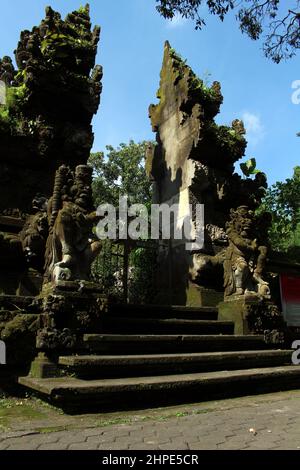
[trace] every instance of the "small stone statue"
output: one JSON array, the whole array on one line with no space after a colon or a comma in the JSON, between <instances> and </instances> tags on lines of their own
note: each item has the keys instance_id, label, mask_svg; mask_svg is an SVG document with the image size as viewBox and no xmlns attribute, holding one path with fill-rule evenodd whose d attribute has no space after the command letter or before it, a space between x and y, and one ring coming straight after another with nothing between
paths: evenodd
<instances>
[{"instance_id":1,"label":"small stone statue","mask_svg":"<svg viewBox=\"0 0 300 470\"><path fill-rule=\"evenodd\" d=\"M2 60L0 58L0 80L4 82L6 86L11 86L14 80L14 78L16 74L13 63L11 58L7 56L4 56Z\"/></svg>"},{"instance_id":2,"label":"small stone statue","mask_svg":"<svg viewBox=\"0 0 300 470\"><path fill-rule=\"evenodd\" d=\"M41 272L45 263L44 256L48 232L47 205L48 202L46 197L38 193L32 201L32 210L33 214L27 217L26 221L22 230L20 233L20 238L22 242L22 245L26 260L29 266Z\"/></svg>"},{"instance_id":3,"label":"small stone statue","mask_svg":"<svg viewBox=\"0 0 300 470\"><path fill-rule=\"evenodd\" d=\"M231 218L227 226L227 232L229 245L225 252L224 269L224 277L225 299L232 296L255 296L267 299L270 298L270 291L268 283L262 277L267 254L267 247L259 242L262 237L258 232L260 227L259 220L247 206L241 206L236 209L232 209L230 213Z\"/></svg>"},{"instance_id":4,"label":"small stone statue","mask_svg":"<svg viewBox=\"0 0 300 470\"><path fill-rule=\"evenodd\" d=\"M98 218L93 208L91 187L92 177L92 168L86 165L80 165L76 167L75 174L67 167L63 165L58 170L56 174L53 197L49 200L48 211L50 231L47 243L46 258L46 275L49 281L56 283L60 281L89 280L91 264L101 249L101 242L94 239L92 231L93 225L97 222Z\"/></svg>"}]
</instances>

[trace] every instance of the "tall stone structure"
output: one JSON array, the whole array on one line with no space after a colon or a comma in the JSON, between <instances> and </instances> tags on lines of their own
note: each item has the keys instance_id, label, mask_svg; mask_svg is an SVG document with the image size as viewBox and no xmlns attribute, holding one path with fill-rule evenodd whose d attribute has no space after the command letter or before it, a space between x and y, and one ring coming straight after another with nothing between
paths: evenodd
<instances>
[{"instance_id":1,"label":"tall stone structure","mask_svg":"<svg viewBox=\"0 0 300 470\"><path fill-rule=\"evenodd\" d=\"M242 179L234 170L234 164L244 155L246 146L245 131L242 121L234 120L230 126L217 125L213 119L218 113L223 100L220 84L216 81L209 87L195 75L191 69L166 42L158 92L159 104L149 106L149 112L153 130L156 134L156 145L149 149L147 163L148 170L154 182L154 202L171 204L178 203L181 219L189 215L189 206L191 204L193 223L196 203L204 204L205 230L203 248L195 251L187 251L184 240L162 241L160 245L159 262L159 283L161 291L158 301L175 304L201 305L215 305L223 299L223 263L228 240L226 225L230 217L230 210L245 205L251 210L256 208L266 186L265 174L257 174L254 179Z\"/></svg>"},{"instance_id":2,"label":"tall stone structure","mask_svg":"<svg viewBox=\"0 0 300 470\"><path fill-rule=\"evenodd\" d=\"M52 370L54 366L48 359L48 353L56 348L72 348L87 328L101 328L100 315L106 307L106 298L101 293L101 287L89 282L90 266L94 256L101 247L99 241L93 240L92 227L95 216L91 194L92 169L86 165L93 142L91 121L100 103L102 68L94 63L101 30L96 26L92 31L88 4L71 13L63 20L59 14L47 6L45 19L30 31L22 31L15 55L18 69L15 70L11 59L6 56L0 62L0 266L0 339L5 341L8 353L7 362L9 366L27 367L40 350L33 368Z\"/></svg>"},{"instance_id":3,"label":"tall stone structure","mask_svg":"<svg viewBox=\"0 0 300 470\"><path fill-rule=\"evenodd\" d=\"M86 164L93 142L93 135L91 121L99 106L101 90L102 68L94 63L101 29L96 26L92 31L88 5L71 13L63 20L59 14L47 6L45 19L30 31L26 30L22 32L15 53L17 71L13 65L12 60L7 56L0 60L1 101L0 110L0 292L7 294L36 294L39 288L33 275L28 280L28 267L41 272L44 262L45 243L48 235L47 218L45 213L47 200L52 194L56 169L63 164L69 165L72 170L78 165Z\"/></svg>"}]
</instances>

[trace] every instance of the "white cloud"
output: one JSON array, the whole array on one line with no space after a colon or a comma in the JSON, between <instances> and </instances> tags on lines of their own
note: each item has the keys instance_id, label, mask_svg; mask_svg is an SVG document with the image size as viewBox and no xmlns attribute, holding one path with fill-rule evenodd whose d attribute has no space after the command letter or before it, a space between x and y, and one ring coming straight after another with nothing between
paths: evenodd
<instances>
[{"instance_id":1,"label":"white cloud","mask_svg":"<svg viewBox=\"0 0 300 470\"><path fill-rule=\"evenodd\" d=\"M175 13L174 17L172 19L168 20L167 21L167 28L172 29L174 29L183 26L187 21L188 20L180 15L181 14Z\"/></svg>"},{"instance_id":2,"label":"white cloud","mask_svg":"<svg viewBox=\"0 0 300 470\"><path fill-rule=\"evenodd\" d=\"M251 113L247 111L243 113L242 118L246 131L246 138L249 143L249 144L256 145L263 139L264 135L264 128L261 122L259 115Z\"/></svg>"}]
</instances>

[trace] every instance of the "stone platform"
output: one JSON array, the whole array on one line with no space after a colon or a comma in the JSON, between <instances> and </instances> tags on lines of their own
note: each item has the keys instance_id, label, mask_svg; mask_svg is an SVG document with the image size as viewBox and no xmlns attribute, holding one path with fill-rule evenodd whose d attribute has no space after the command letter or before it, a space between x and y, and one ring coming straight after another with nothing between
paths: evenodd
<instances>
[{"instance_id":1,"label":"stone platform","mask_svg":"<svg viewBox=\"0 0 300 470\"><path fill-rule=\"evenodd\" d=\"M300 387L300 368L291 365L291 351L282 344L270 344L265 342L264 336L259 334L235 335L233 321L218 321L218 310L213 308L190 308L179 306L168 307L161 306L113 305L102 313L102 333L88 332L83 335L80 347L65 354L61 353L55 359L56 371L52 377L32 374L19 379L20 384L67 410L71 408L83 411L90 408L99 410L108 407L115 409L140 406L150 403L154 405L173 403L180 403L296 388Z\"/></svg>"}]
</instances>

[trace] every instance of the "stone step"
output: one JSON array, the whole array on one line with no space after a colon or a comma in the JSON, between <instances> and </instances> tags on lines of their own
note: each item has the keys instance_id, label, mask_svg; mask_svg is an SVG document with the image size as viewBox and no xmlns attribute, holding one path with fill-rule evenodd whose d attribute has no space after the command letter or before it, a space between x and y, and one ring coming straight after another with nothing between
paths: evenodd
<instances>
[{"instance_id":1,"label":"stone step","mask_svg":"<svg viewBox=\"0 0 300 470\"><path fill-rule=\"evenodd\" d=\"M167 318L168 319L146 318L116 317L104 317L103 322L103 331L109 333L153 333L158 334L162 333L175 334L232 334L234 330L234 323L231 321L205 320L195 320Z\"/></svg>"},{"instance_id":2,"label":"stone step","mask_svg":"<svg viewBox=\"0 0 300 470\"><path fill-rule=\"evenodd\" d=\"M114 409L135 408L145 406L193 402L229 397L263 393L300 388L300 366L283 366L281 367L263 368L229 371L222 371L190 374L157 376L94 380L83 380L75 378L63 378L38 379L29 377L19 377L19 383L31 390L35 391L47 398L53 403L68 409L73 409L77 407L80 411L91 409L103 410L107 407Z\"/></svg>"},{"instance_id":3,"label":"stone step","mask_svg":"<svg viewBox=\"0 0 300 470\"><path fill-rule=\"evenodd\" d=\"M107 316L112 317L119 317L142 318L170 318L187 319L216 320L218 316L218 309L214 307L194 307L176 306L154 305L121 304L111 304L108 309Z\"/></svg>"},{"instance_id":4,"label":"stone step","mask_svg":"<svg viewBox=\"0 0 300 470\"><path fill-rule=\"evenodd\" d=\"M263 335L145 335L122 335L100 334L85 334L83 339L85 347L91 352L104 354L108 353L121 354L125 355L135 353L195 352L222 351L251 350L263 349L267 349L267 345L265 344Z\"/></svg>"},{"instance_id":5,"label":"stone step","mask_svg":"<svg viewBox=\"0 0 300 470\"><path fill-rule=\"evenodd\" d=\"M141 374L145 375L161 374L179 374L199 372L206 372L220 370L248 369L254 366L257 368L291 364L291 356L292 352L289 350L260 350L256 351L216 352L177 354L145 354L121 356L122 355L79 355L61 356L58 361L59 365L73 373L79 377L92 378L136 376Z\"/></svg>"}]
</instances>

